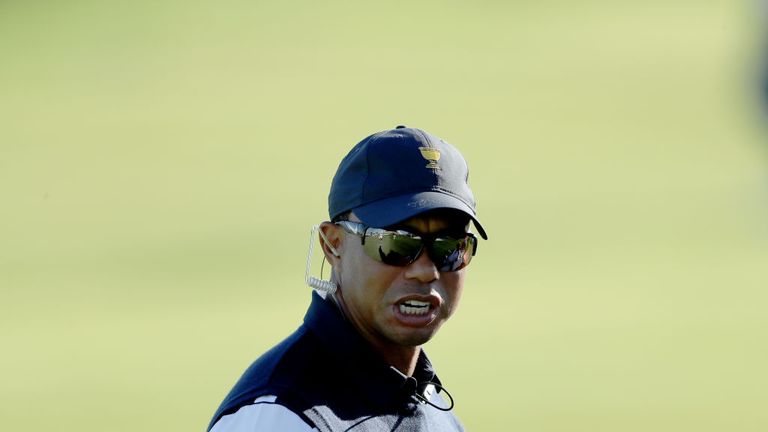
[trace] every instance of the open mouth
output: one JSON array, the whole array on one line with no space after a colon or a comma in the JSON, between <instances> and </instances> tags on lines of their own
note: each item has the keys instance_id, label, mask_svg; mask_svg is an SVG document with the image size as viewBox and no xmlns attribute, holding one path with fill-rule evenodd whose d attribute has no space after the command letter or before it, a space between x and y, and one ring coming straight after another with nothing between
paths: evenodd
<instances>
[{"instance_id":1,"label":"open mouth","mask_svg":"<svg viewBox=\"0 0 768 432\"><path fill-rule=\"evenodd\" d=\"M415 300L407 300L399 305L400 312L406 315L424 315L428 313L431 307L431 303L423 301Z\"/></svg>"}]
</instances>

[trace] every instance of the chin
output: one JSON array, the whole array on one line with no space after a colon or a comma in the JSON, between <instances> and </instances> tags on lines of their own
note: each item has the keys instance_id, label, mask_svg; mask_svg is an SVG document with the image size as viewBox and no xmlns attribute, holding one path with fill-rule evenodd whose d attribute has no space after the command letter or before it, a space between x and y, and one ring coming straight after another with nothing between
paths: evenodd
<instances>
[{"instance_id":1,"label":"chin","mask_svg":"<svg viewBox=\"0 0 768 432\"><path fill-rule=\"evenodd\" d=\"M398 334L391 339L399 345L415 347L423 345L434 337L437 331L436 330L408 331Z\"/></svg>"}]
</instances>

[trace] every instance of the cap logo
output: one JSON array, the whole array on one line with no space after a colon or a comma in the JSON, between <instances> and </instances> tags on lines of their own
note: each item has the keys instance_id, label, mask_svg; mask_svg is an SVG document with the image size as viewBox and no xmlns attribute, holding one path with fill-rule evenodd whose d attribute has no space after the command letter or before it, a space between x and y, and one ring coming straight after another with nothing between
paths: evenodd
<instances>
[{"instance_id":1,"label":"cap logo","mask_svg":"<svg viewBox=\"0 0 768 432\"><path fill-rule=\"evenodd\" d=\"M441 156L439 150L435 148L427 147L419 147L419 150L423 158L429 162L425 167L431 169L440 170L440 166L437 163Z\"/></svg>"}]
</instances>

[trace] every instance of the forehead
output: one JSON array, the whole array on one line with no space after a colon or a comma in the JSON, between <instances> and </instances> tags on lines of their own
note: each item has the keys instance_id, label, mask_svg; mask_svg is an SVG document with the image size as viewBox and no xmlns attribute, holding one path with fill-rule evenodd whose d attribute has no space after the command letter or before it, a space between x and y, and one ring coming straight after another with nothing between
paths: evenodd
<instances>
[{"instance_id":1,"label":"forehead","mask_svg":"<svg viewBox=\"0 0 768 432\"><path fill-rule=\"evenodd\" d=\"M385 227L379 228L396 229L407 229L413 231L424 233L431 233L443 231L458 231L465 232L468 228L470 220L466 214L460 211L452 209L436 209L422 213L398 223Z\"/></svg>"}]
</instances>

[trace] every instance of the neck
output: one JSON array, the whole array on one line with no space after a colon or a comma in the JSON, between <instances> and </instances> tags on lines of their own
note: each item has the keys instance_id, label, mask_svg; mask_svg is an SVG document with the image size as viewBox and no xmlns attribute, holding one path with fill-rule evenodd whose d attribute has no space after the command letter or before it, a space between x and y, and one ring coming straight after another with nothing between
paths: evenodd
<instances>
[{"instance_id":1,"label":"neck","mask_svg":"<svg viewBox=\"0 0 768 432\"><path fill-rule=\"evenodd\" d=\"M340 294L338 291L332 298L345 318L353 325L358 332L382 358L385 362L394 367L407 376L412 376L415 370L421 350L421 346L408 346L395 344L370 331L366 328L357 322L347 309L343 298L339 298Z\"/></svg>"},{"instance_id":2,"label":"neck","mask_svg":"<svg viewBox=\"0 0 768 432\"><path fill-rule=\"evenodd\" d=\"M391 344L384 345L368 337L368 335L363 335L382 358L390 365L394 367L407 376L412 376L415 370L421 350L420 346L394 346Z\"/></svg>"}]
</instances>

